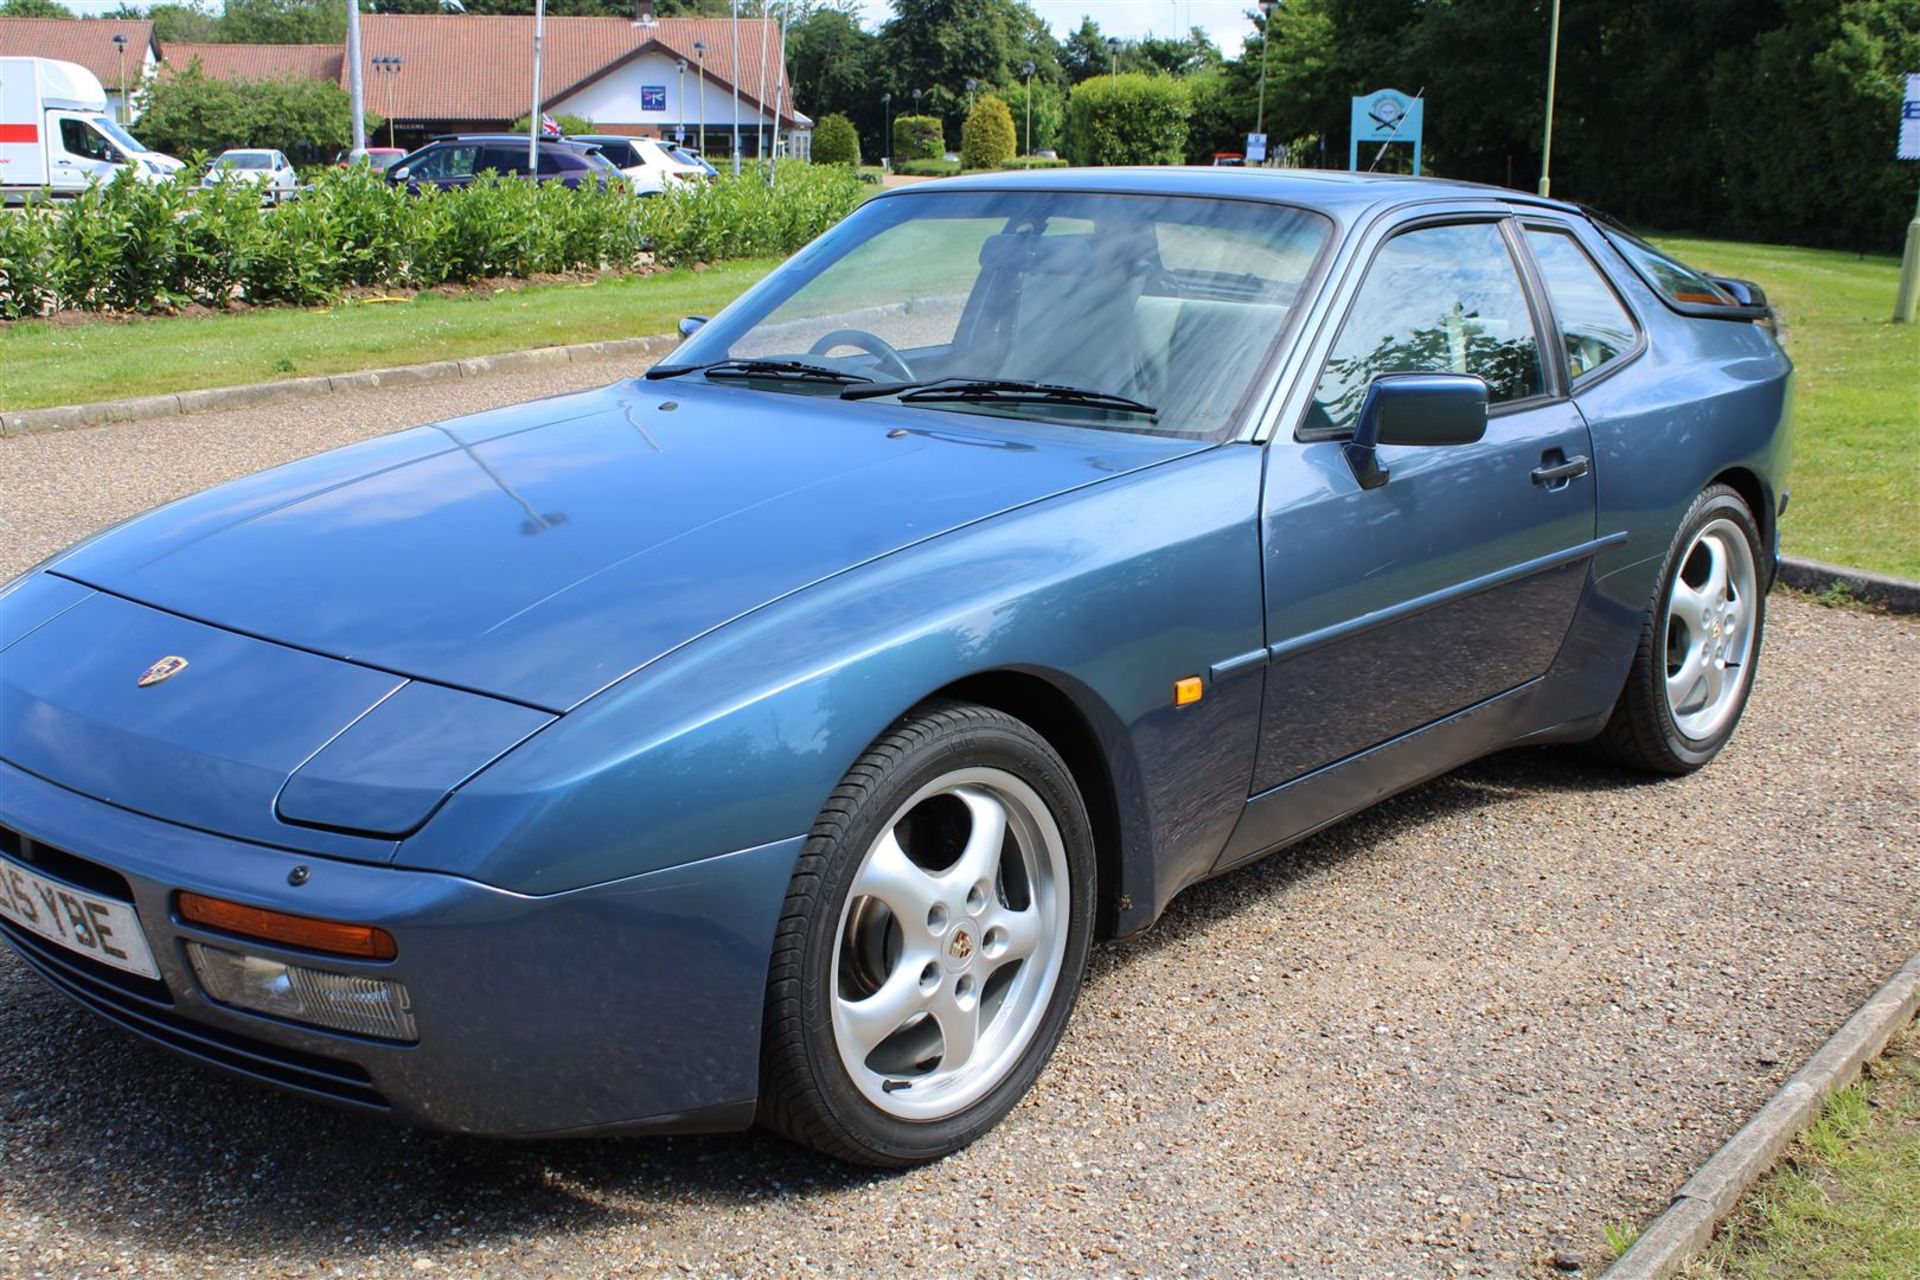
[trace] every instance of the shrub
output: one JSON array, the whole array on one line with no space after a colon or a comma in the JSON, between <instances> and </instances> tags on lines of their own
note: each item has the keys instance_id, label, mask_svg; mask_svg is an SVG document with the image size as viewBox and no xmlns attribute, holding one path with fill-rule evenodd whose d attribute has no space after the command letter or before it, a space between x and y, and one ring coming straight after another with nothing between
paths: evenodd
<instances>
[{"instance_id":1,"label":"shrub","mask_svg":"<svg viewBox=\"0 0 1920 1280\"><path fill-rule=\"evenodd\" d=\"M894 172L905 176L940 177L957 175L961 170L960 162L937 159L916 159L899 163L894 166Z\"/></svg>"},{"instance_id":2,"label":"shrub","mask_svg":"<svg viewBox=\"0 0 1920 1280\"><path fill-rule=\"evenodd\" d=\"M1069 162L1060 158L1029 156L1012 158L1000 168L1011 170L1063 168L1068 167Z\"/></svg>"},{"instance_id":3,"label":"shrub","mask_svg":"<svg viewBox=\"0 0 1920 1280\"><path fill-rule=\"evenodd\" d=\"M351 105L347 92L333 82L293 78L240 83L206 78L196 60L183 71L159 76L146 91L147 102L139 123L140 140L161 151L183 156L198 150L214 154L232 147L275 148L299 157L330 154L351 144ZM377 129L377 117L369 116L369 134Z\"/></svg>"},{"instance_id":4,"label":"shrub","mask_svg":"<svg viewBox=\"0 0 1920 1280\"><path fill-rule=\"evenodd\" d=\"M1082 165L1179 164L1184 157L1191 106L1186 87L1177 78L1130 73L1086 80L1074 88L1069 105L1068 150L1074 162Z\"/></svg>"},{"instance_id":5,"label":"shrub","mask_svg":"<svg viewBox=\"0 0 1920 1280\"><path fill-rule=\"evenodd\" d=\"M559 127L563 135L574 135L593 134L597 132L593 122L584 117L568 113L562 113L551 117ZM522 115L509 126L509 131L524 134L529 130L530 115Z\"/></svg>"},{"instance_id":6,"label":"shrub","mask_svg":"<svg viewBox=\"0 0 1920 1280\"><path fill-rule=\"evenodd\" d=\"M981 97L968 115L962 130L961 165L963 169L995 169L1003 167L1016 154L1017 146L1012 116L1007 104L997 96L989 94Z\"/></svg>"},{"instance_id":7,"label":"shrub","mask_svg":"<svg viewBox=\"0 0 1920 1280\"><path fill-rule=\"evenodd\" d=\"M366 168L323 171L299 198L268 209L240 183L199 188L193 166L165 182L151 185L123 175L60 206L36 205L0 219L0 318L32 317L59 308L146 312L196 302L220 308L234 302L312 304L352 287L429 286L486 277L637 267L647 257L669 264L794 252L859 205L867 192L852 168L781 161L771 186L761 171L643 199L620 187L571 189L485 175L469 188L409 195Z\"/></svg>"},{"instance_id":8,"label":"shrub","mask_svg":"<svg viewBox=\"0 0 1920 1280\"><path fill-rule=\"evenodd\" d=\"M853 166L858 166L861 158L858 135L854 125L845 115L835 113L825 116L817 124L813 133L811 157L814 163Z\"/></svg>"},{"instance_id":9,"label":"shrub","mask_svg":"<svg viewBox=\"0 0 1920 1280\"><path fill-rule=\"evenodd\" d=\"M896 118L893 125L892 158L895 162L941 158L945 152L944 127L939 117L910 115Z\"/></svg>"}]
</instances>

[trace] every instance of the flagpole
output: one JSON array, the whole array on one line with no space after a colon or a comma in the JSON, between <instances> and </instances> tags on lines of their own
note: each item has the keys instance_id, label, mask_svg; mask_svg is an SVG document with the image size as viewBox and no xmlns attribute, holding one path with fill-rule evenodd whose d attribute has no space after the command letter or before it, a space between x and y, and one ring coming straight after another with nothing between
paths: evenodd
<instances>
[{"instance_id":1,"label":"flagpole","mask_svg":"<svg viewBox=\"0 0 1920 1280\"><path fill-rule=\"evenodd\" d=\"M732 64L730 74L733 90L731 137L731 165L733 176L738 177L740 173L739 83L741 73L739 51L739 0L731 0Z\"/></svg>"},{"instance_id":2,"label":"flagpole","mask_svg":"<svg viewBox=\"0 0 1920 1280\"><path fill-rule=\"evenodd\" d=\"M349 156L350 163L358 163L366 159L367 147L365 123L364 77L358 0L347 0L347 57L350 85L350 107L352 118L352 146Z\"/></svg>"},{"instance_id":3,"label":"flagpole","mask_svg":"<svg viewBox=\"0 0 1920 1280\"><path fill-rule=\"evenodd\" d=\"M538 179L538 147L542 124L542 95L541 88L542 66L542 52L545 0L535 0L533 47L533 75L532 79L533 97L529 120L528 166L531 178Z\"/></svg>"},{"instance_id":4,"label":"flagpole","mask_svg":"<svg viewBox=\"0 0 1920 1280\"><path fill-rule=\"evenodd\" d=\"M768 53L768 29L770 6L762 3L762 36L756 92L761 107L756 120L756 149L759 154L757 158L765 159L768 151L765 142L764 122L766 118L766 64Z\"/></svg>"},{"instance_id":5,"label":"flagpole","mask_svg":"<svg viewBox=\"0 0 1920 1280\"><path fill-rule=\"evenodd\" d=\"M787 22L790 18L787 5L782 5L780 36L778 46L778 70L773 107L773 154L769 158L769 181L770 185L776 180L776 171L773 166L774 155L777 155L779 143L778 134L781 113L787 88L787 66L786 62Z\"/></svg>"}]
</instances>

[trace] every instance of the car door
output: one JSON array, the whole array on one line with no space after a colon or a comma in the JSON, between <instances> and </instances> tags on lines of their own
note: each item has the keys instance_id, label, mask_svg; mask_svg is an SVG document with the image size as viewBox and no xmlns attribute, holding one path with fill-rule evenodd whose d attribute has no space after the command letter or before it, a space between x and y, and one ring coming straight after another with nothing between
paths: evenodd
<instances>
[{"instance_id":1,"label":"car door","mask_svg":"<svg viewBox=\"0 0 1920 1280\"><path fill-rule=\"evenodd\" d=\"M1564 392L1555 348L1542 343L1543 314L1513 219L1489 212L1404 222L1377 242L1316 373L1311 401L1294 434L1271 442L1261 524L1269 652L1254 792L1271 789L1529 683L1547 672L1569 627L1593 552L1595 503L1587 426ZM1363 489L1342 450L1373 378L1409 370L1477 375L1489 385L1489 418L1484 438L1470 445L1380 447L1386 483Z\"/></svg>"},{"instance_id":2,"label":"car door","mask_svg":"<svg viewBox=\"0 0 1920 1280\"><path fill-rule=\"evenodd\" d=\"M82 190L95 179L103 184L110 182L125 159L117 147L82 116L56 112L53 144L50 148L50 185L57 190Z\"/></svg>"}]
</instances>

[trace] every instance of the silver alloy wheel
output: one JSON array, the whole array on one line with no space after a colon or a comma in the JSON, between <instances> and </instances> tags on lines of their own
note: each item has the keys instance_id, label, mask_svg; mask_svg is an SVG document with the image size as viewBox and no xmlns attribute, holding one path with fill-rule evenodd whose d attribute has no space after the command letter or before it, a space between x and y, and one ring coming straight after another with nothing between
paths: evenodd
<instances>
[{"instance_id":1,"label":"silver alloy wheel","mask_svg":"<svg viewBox=\"0 0 1920 1280\"><path fill-rule=\"evenodd\" d=\"M1675 726L1684 736L1697 741L1711 738L1738 712L1750 673L1758 598L1755 560L1745 532L1730 519L1718 518L1701 527L1684 554L1670 594L1666 620L1666 701Z\"/></svg>"},{"instance_id":2,"label":"silver alloy wheel","mask_svg":"<svg viewBox=\"0 0 1920 1280\"><path fill-rule=\"evenodd\" d=\"M1061 976L1071 913L1066 850L1058 823L1035 791L1009 772L983 767L951 771L922 788L897 810L863 859L840 915L831 976L834 1038L845 1068L866 1100L895 1118L925 1122L949 1117L980 1101L1009 1075L1034 1039Z\"/></svg>"}]
</instances>

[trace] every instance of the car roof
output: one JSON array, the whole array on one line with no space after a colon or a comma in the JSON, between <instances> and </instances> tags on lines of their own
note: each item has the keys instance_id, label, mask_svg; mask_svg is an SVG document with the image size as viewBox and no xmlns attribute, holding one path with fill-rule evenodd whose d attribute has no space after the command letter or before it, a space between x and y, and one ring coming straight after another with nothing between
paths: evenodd
<instances>
[{"instance_id":1,"label":"car roof","mask_svg":"<svg viewBox=\"0 0 1920 1280\"><path fill-rule=\"evenodd\" d=\"M1450 179L1328 170L1278 169L1258 167L1166 166L1028 170L984 173L920 183L886 192L886 199L940 191L988 190L1061 191L1172 195L1269 200L1349 214L1376 207L1418 204L1440 199L1503 200L1578 214L1577 206L1508 188Z\"/></svg>"},{"instance_id":2,"label":"car roof","mask_svg":"<svg viewBox=\"0 0 1920 1280\"><path fill-rule=\"evenodd\" d=\"M521 132L482 132L441 135L433 138L431 142L504 142L525 145L528 140L528 134ZM560 146L580 150L586 149L578 135L567 137L542 137L539 142L542 147Z\"/></svg>"},{"instance_id":3,"label":"car roof","mask_svg":"<svg viewBox=\"0 0 1920 1280\"><path fill-rule=\"evenodd\" d=\"M262 148L232 148L221 152L222 156L235 155L250 155L271 156L278 153L274 149Z\"/></svg>"}]
</instances>

